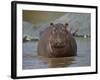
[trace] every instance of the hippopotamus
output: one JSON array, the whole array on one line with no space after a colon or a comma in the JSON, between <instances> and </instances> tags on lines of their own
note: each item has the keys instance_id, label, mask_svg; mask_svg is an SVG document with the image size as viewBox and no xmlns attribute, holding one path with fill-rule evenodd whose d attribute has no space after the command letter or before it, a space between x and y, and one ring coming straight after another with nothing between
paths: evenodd
<instances>
[{"instance_id":1,"label":"hippopotamus","mask_svg":"<svg viewBox=\"0 0 100 80\"><path fill-rule=\"evenodd\" d=\"M68 25L68 23L63 24L61 23L53 24L55 23L50 23L50 25L42 31L38 44L38 50L37 48L38 52L38 56L48 58L54 58L69 57L76 56L77 54L77 45L75 40L73 36L69 30L67 29Z\"/></svg>"}]
</instances>

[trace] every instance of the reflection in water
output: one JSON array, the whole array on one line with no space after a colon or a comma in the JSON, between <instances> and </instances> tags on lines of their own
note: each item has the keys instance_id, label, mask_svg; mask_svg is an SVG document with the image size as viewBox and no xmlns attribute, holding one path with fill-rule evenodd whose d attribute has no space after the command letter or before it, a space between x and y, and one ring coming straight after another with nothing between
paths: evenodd
<instances>
[{"instance_id":1,"label":"reflection in water","mask_svg":"<svg viewBox=\"0 0 100 80\"><path fill-rule=\"evenodd\" d=\"M66 67L70 65L70 63L71 65L73 60L74 62L74 57L65 57L61 58L42 58L43 61L47 63L49 68L53 68L62 67Z\"/></svg>"}]
</instances>

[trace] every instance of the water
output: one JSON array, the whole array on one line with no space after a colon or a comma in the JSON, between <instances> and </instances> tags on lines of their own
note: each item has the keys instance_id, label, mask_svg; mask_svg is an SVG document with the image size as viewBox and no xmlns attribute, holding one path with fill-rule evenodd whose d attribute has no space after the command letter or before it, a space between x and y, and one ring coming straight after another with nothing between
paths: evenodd
<instances>
[{"instance_id":1,"label":"water","mask_svg":"<svg viewBox=\"0 0 100 80\"><path fill-rule=\"evenodd\" d=\"M90 38L75 38L77 43L77 56L75 57L60 58L58 59L59 58L55 59L56 58L50 59L42 59L38 57L37 52L37 47L38 41L36 42L37 41L33 42L29 42L23 43L23 56L22 60L23 58L23 64L22 62L23 69L37 69L42 68L61 67L75 67L84 66L88 66L92 65L90 64L91 60L90 62L91 55L90 52L91 54L90 50L91 52L90 47Z\"/></svg>"}]
</instances>

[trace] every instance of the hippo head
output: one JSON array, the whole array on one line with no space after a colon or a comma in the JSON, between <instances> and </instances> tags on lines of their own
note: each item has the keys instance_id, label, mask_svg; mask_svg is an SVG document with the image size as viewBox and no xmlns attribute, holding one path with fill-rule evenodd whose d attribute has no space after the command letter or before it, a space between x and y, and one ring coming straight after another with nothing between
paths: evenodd
<instances>
[{"instance_id":1,"label":"hippo head","mask_svg":"<svg viewBox=\"0 0 100 80\"><path fill-rule=\"evenodd\" d=\"M67 26L68 26L67 22L65 25L60 23L56 24L51 23L50 26L52 27L50 36L49 40L50 42L51 48L55 48L58 49L56 48L60 49L65 47L66 45L66 43L68 39L67 35L68 33Z\"/></svg>"}]
</instances>

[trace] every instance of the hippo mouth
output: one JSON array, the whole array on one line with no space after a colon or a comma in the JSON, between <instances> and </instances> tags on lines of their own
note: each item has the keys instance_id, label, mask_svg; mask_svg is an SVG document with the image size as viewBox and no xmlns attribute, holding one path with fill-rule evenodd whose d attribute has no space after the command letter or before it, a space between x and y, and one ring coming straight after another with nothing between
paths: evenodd
<instances>
[{"instance_id":1,"label":"hippo mouth","mask_svg":"<svg viewBox=\"0 0 100 80\"><path fill-rule=\"evenodd\" d=\"M64 48L64 45L55 45L54 48Z\"/></svg>"}]
</instances>

